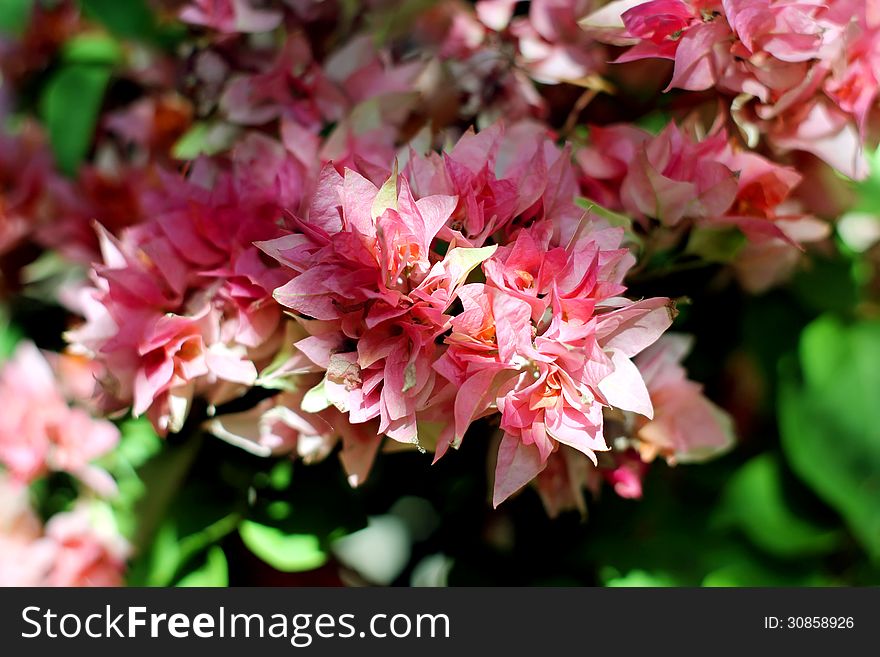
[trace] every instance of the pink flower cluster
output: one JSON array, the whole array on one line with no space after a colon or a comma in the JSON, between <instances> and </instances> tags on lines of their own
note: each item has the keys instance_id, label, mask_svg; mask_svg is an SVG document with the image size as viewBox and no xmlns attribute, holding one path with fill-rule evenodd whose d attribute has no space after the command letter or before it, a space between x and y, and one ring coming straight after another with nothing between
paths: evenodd
<instances>
[{"instance_id":1,"label":"pink flower cluster","mask_svg":"<svg viewBox=\"0 0 880 657\"><path fill-rule=\"evenodd\" d=\"M88 322L68 335L75 349L103 363L104 406L109 410L130 405L135 415L147 414L160 432L180 430L196 392L215 404L235 397L257 380L256 364L274 355L273 337L278 336L280 311L269 295L282 279L265 265L253 242L279 235L280 206L296 206L302 194L302 165L279 144L256 134L239 142L227 168L203 160L186 180L167 174L159 187L144 196L151 219L124 230L118 239L98 225L103 261L93 272L95 287L84 291L80 304Z\"/></svg>"},{"instance_id":2,"label":"pink flower cluster","mask_svg":"<svg viewBox=\"0 0 880 657\"><path fill-rule=\"evenodd\" d=\"M862 147L880 90L880 13L876 0L805 0L797 3L786 0L616 0L582 20L587 31L612 44L632 46L615 61L622 63L645 59L667 59L675 64L667 90L675 88L691 91L715 90L730 99L729 111L749 145L754 148L762 136L779 151L800 150L813 153L846 175L861 179L868 173Z\"/></svg>"},{"instance_id":3,"label":"pink flower cluster","mask_svg":"<svg viewBox=\"0 0 880 657\"><path fill-rule=\"evenodd\" d=\"M0 586L120 586L129 549L127 543L119 534L105 506L94 496L112 497L116 492L116 482L94 461L112 452L119 440L119 431L110 421L93 418L87 403L94 390L95 365L72 356L42 353L30 342L21 342L10 360L0 365L0 398L4 404L0 417ZM71 510L54 514L44 526L30 506L28 485L36 479L53 472L66 472L88 487Z\"/></svg>"},{"instance_id":4,"label":"pink flower cluster","mask_svg":"<svg viewBox=\"0 0 880 657\"><path fill-rule=\"evenodd\" d=\"M31 508L27 496L27 489L11 482L0 472L0 586L78 586L118 586L122 584L122 578L129 547L113 527L102 523L98 509L84 502L71 511L55 514L44 527Z\"/></svg>"},{"instance_id":5,"label":"pink flower cluster","mask_svg":"<svg viewBox=\"0 0 880 657\"><path fill-rule=\"evenodd\" d=\"M731 445L731 421L685 375L685 340L661 337L674 321L674 303L665 297L638 298L637 276L652 266L646 253L700 259L699 241L708 234L734 239L724 258L748 290L759 291L785 279L809 244L828 236L827 213L808 200L825 191L818 181L865 175L862 150L876 126L879 12L874 0L621 0L445 1L420 9L383 2L192 0L174 7L196 36L185 57L152 52L145 67L132 60L120 68L140 97L100 118L91 159L70 180L56 174L40 132L24 129L0 147L0 266L18 267L30 240L91 268L79 299L63 298L85 320L67 333L71 352L93 360L101 412L146 415L162 435L199 426L258 455L289 453L311 463L337 451L352 485L363 483L380 449L419 448L443 457L481 430L498 438L493 502L497 504L532 481L551 512L584 507L583 493L606 481L623 497L638 497L645 469L658 456L672 463L709 458ZM82 477L99 448L80 444L79 460L61 456L68 434L33 428L34 439L0 438L6 467L17 480L62 468ZM638 123L659 109L626 97L632 80L656 71L656 59L672 62L664 126L650 132ZM61 397L33 426L51 425L50 409L78 415ZM110 444L108 426L91 419L99 444ZM83 25L72 8L64 29L73 33Z\"/></svg>"},{"instance_id":6,"label":"pink flower cluster","mask_svg":"<svg viewBox=\"0 0 880 657\"><path fill-rule=\"evenodd\" d=\"M12 359L0 366L0 397L3 401L3 411L0 415L0 462L13 482L25 484L49 472L68 472L99 493L107 496L115 491L114 479L92 462L113 450L119 439L119 430L109 421L93 418L82 402L92 393L87 383L92 382L93 370L90 365L64 357L57 364L57 373L65 378L59 379L48 362L34 345L26 342L19 345ZM70 406L69 401L79 401L78 405Z\"/></svg>"},{"instance_id":7,"label":"pink flower cluster","mask_svg":"<svg viewBox=\"0 0 880 657\"><path fill-rule=\"evenodd\" d=\"M403 174L393 172L380 187L354 171L325 168L305 218L295 217L293 232L258 245L282 264L289 279L273 296L293 312L307 335L295 343L297 371L303 372L301 353L323 377L304 396L300 410L320 412L333 406L354 425L374 423L376 433L444 455L450 447L458 447L474 420L496 414L503 434L497 460L493 500L496 505L537 476L560 446L572 447L598 465L597 453L610 450L603 433L603 414L608 408L653 417L651 397L632 358L654 342L673 321L669 299L626 300L623 278L635 260L621 242L624 233L580 212L573 203L574 177L567 157L533 131L512 129L511 141L499 129L465 135L445 157L412 155ZM278 417L277 406L266 411Z\"/></svg>"},{"instance_id":8,"label":"pink flower cluster","mask_svg":"<svg viewBox=\"0 0 880 657\"><path fill-rule=\"evenodd\" d=\"M753 242L776 238L795 243L789 233L798 234L794 225L815 221L798 210L792 194L803 178L794 168L777 164L756 153L741 148L727 136L723 129L700 139L689 130L671 123L657 136L634 126L622 124L591 128L589 145L576 153L582 174L581 183L587 196L605 206L639 220L656 219L663 225L672 227L687 221L697 225L719 228L729 226L738 228Z\"/></svg>"}]
</instances>

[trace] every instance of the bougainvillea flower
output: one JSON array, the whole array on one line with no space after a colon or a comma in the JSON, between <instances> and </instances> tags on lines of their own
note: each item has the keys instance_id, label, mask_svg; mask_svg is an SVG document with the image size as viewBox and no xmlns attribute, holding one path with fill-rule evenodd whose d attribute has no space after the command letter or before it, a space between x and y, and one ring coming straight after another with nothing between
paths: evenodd
<instances>
[{"instance_id":1,"label":"bougainvillea flower","mask_svg":"<svg viewBox=\"0 0 880 657\"><path fill-rule=\"evenodd\" d=\"M447 154L432 153L422 157L412 153L403 174L412 181L413 193L418 197L435 194L454 195L459 200L447 226L439 234L440 238L472 246L481 246L497 231L512 235L521 225L545 220L555 223L558 229L577 221L583 212L574 205L577 184L567 149L559 149L553 142L547 129L538 123L524 121L506 126L500 122L478 133L468 130Z\"/></svg>"},{"instance_id":2,"label":"bougainvillea flower","mask_svg":"<svg viewBox=\"0 0 880 657\"><path fill-rule=\"evenodd\" d=\"M589 76L601 70L605 54L596 41L584 34L577 24L577 20L585 14L593 4L591 0L533 0L529 5L528 15L513 18L510 22L509 31L517 40L520 63L533 79L542 84L554 84L562 82L580 84ZM477 2L477 11L481 18L486 14L479 9L483 2ZM500 21L496 21L496 30L501 29Z\"/></svg>"},{"instance_id":3,"label":"bougainvillea flower","mask_svg":"<svg viewBox=\"0 0 880 657\"><path fill-rule=\"evenodd\" d=\"M27 488L11 482L0 473L0 586L61 587L122 586L126 560L131 552L129 544L119 533L107 507L81 500L70 510L53 515L44 527L29 503Z\"/></svg>"},{"instance_id":4,"label":"bougainvillea flower","mask_svg":"<svg viewBox=\"0 0 880 657\"><path fill-rule=\"evenodd\" d=\"M42 538L42 524L34 511L30 506L28 496L28 488L20 483L11 481L4 473L0 471L0 586L37 586L45 583L46 578L52 567L55 551L52 542Z\"/></svg>"},{"instance_id":5,"label":"bougainvillea flower","mask_svg":"<svg viewBox=\"0 0 880 657\"><path fill-rule=\"evenodd\" d=\"M103 495L115 491L115 484L108 474L91 463L96 459L112 450L119 440L119 430L109 421L92 418L86 410L69 406L50 366L36 347L25 341L19 345L13 357L0 368L0 396L4 404L4 411L0 417L0 461L14 479L21 482L28 482L51 471L69 472Z\"/></svg>"},{"instance_id":6,"label":"bougainvillea flower","mask_svg":"<svg viewBox=\"0 0 880 657\"><path fill-rule=\"evenodd\" d=\"M633 263L625 250L616 249L623 233L592 226L564 247L549 248L549 232L536 227L535 234L545 233L544 242L537 242L531 231L521 231L513 247L502 247L483 264L488 284L466 286L458 292L465 310L451 321L452 332L446 339L448 349L434 367L458 388L455 403L455 426L451 446L458 446L469 423L494 406L501 415L502 438L496 466L494 501L497 505L545 469L550 456L561 444L577 449L596 463L596 452L609 450L603 436L603 407L611 406L652 416L650 397L631 358L655 341L672 322L666 299L651 299L634 303L620 297L622 272ZM439 456L447 446L438 445Z\"/></svg>"},{"instance_id":7,"label":"bougainvillea flower","mask_svg":"<svg viewBox=\"0 0 880 657\"><path fill-rule=\"evenodd\" d=\"M337 408L330 406L313 413L303 409L305 389L293 393L285 392L262 402L250 410L239 413L222 415L208 421L205 426L215 435L252 453L262 456L293 454L307 463L320 461L332 452L337 443L341 443L339 457L351 486L356 487L366 480L382 440L377 422L351 423ZM309 408L310 400L304 403Z\"/></svg>"},{"instance_id":8,"label":"bougainvillea flower","mask_svg":"<svg viewBox=\"0 0 880 657\"><path fill-rule=\"evenodd\" d=\"M864 136L868 112L877 97L878 83L871 63L877 60L879 34L869 15L869 3L840 0L833 2L788 2L784 0L649 0L614 2L581 21L583 27L601 39L632 47L616 61L625 62L648 58L671 59L675 63L668 87L700 92L712 88L728 96L734 119L752 148L762 134L777 149L809 150L851 178L864 178L867 170L858 135Z\"/></svg>"},{"instance_id":9,"label":"bougainvillea flower","mask_svg":"<svg viewBox=\"0 0 880 657\"><path fill-rule=\"evenodd\" d=\"M103 381L108 409L131 405L135 414L147 413L159 431L179 430L197 393L215 404L244 391L258 378L255 360L264 357L260 349L280 331L280 310L271 298L271 292L286 278L275 266L263 261L254 242L281 235L279 200L297 207L304 192L304 171L296 157L265 137L246 137L232 153L232 172L205 165L194 169L187 180L168 175L162 179L161 191L152 189L143 201L151 220L125 230L118 238L99 227L103 263L94 268L95 288L86 291L83 308L88 322L68 335L79 352L90 354L104 365ZM249 179L234 173L247 167Z\"/></svg>"},{"instance_id":10,"label":"bougainvillea flower","mask_svg":"<svg viewBox=\"0 0 880 657\"><path fill-rule=\"evenodd\" d=\"M784 204L801 181L801 176L792 168L779 165L753 152L738 149L721 130L699 141L685 129L670 123L657 137L635 127L623 125L591 129L591 145L577 153L577 158L583 172L582 183L588 195L595 195L598 202L641 218L650 217L672 227L686 219L705 225L735 225L752 240L789 237L775 224L779 220L794 220L804 215L786 213Z\"/></svg>"},{"instance_id":11,"label":"bougainvillea flower","mask_svg":"<svg viewBox=\"0 0 880 657\"><path fill-rule=\"evenodd\" d=\"M80 502L72 510L55 514L44 527L28 503L26 488L11 483L0 475L0 586L46 586L79 587L122 586L125 564L131 550L129 544L119 534L115 526L107 516L110 512L87 502Z\"/></svg>"},{"instance_id":12,"label":"bougainvillea flower","mask_svg":"<svg viewBox=\"0 0 880 657\"><path fill-rule=\"evenodd\" d=\"M804 255L801 251L791 248L791 242L803 245L820 241L828 237L832 227L822 220L809 217L793 220L780 220L775 223L786 235L787 239L775 238L745 244L736 254L733 265L737 278L744 289L752 293L759 294L789 279Z\"/></svg>"},{"instance_id":13,"label":"bougainvillea flower","mask_svg":"<svg viewBox=\"0 0 880 657\"><path fill-rule=\"evenodd\" d=\"M414 288L425 279L431 266L429 258L431 242L447 221L456 203L455 197L436 195L414 200L405 178L399 178L401 191L397 190L398 176L391 176L381 190L356 172L347 169L344 179L326 168L316 195L315 204L322 212L310 216L304 227L307 233L260 245L299 275L275 291L275 298L284 305L304 315L321 320L335 320L373 299L380 299L393 309ZM341 201L340 211L332 204Z\"/></svg>"},{"instance_id":14,"label":"bougainvillea flower","mask_svg":"<svg viewBox=\"0 0 880 657\"><path fill-rule=\"evenodd\" d=\"M735 441L731 417L703 395L702 386L688 379L681 362L691 349L692 340L688 335L668 334L636 357L636 362L648 388L654 409L654 417L648 421L640 420L636 431L642 460L649 461L659 454L672 463L698 462L711 458L730 449Z\"/></svg>"},{"instance_id":15,"label":"bougainvillea flower","mask_svg":"<svg viewBox=\"0 0 880 657\"><path fill-rule=\"evenodd\" d=\"M430 406L435 377L436 339L447 329L450 317L445 314L470 271L491 254L495 247L481 249L466 247L451 248L441 258L431 250L434 238L449 220L458 200L452 196L432 195L414 199L406 178L395 173L379 188L355 172L347 169L343 178L330 166L323 173L309 217L297 221L299 232L259 245L291 271L292 280L275 291L275 298L283 305L319 323L304 325L318 332L295 345L327 373L320 387L326 406L333 404L356 424L379 418L379 431L403 443L417 440L417 414Z\"/></svg>"},{"instance_id":16,"label":"bougainvillea flower","mask_svg":"<svg viewBox=\"0 0 880 657\"><path fill-rule=\"evenodd\" d=\"M43 585L69 587L99 587L122 586L126 561L131 552L131 546L119 533L112 521L104 510L84 502L76 506L70 511L54 515L45 526L45 537L53 543L54 551L52 567Z\"/></svg>"},{"instance_id":17,"label":"bougainvillea flower","mask_svg":"<svg viewBox=\"0 0 880 657\"><path fill-rule=\"evenodd\" d=\"M206 27L229 34L238 33L265 32L273 30L280 24L283 16L281 11L257 8L251 0L192 0L180 10L180 19L186 22Z\"/></svg>"},{"instance_id":18,"label":"bougainvillea flower","mask_svg":"<svg viewBox=\"0 0 880 657\"><path fill-rule=\"evenodd\" d=\"M565 511L574 510L579 512L583 518L587 512L584 489L591 489L595 492L600 481L598 471L583 453L563 445L548 458L547 465L534 479L534 486L540 496L547 514L553 518Z\"/></svg>"}]
</instances>

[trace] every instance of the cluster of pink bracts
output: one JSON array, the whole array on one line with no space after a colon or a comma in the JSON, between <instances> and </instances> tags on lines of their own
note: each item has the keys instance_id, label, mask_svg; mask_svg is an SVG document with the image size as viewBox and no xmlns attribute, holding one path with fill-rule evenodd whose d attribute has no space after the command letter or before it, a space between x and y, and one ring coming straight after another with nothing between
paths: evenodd
<instances>
[{"instance_id":1,"label":"cluster of pink bracts","mask_svg":"<svg viewBox=\"0 0 880 657\"><path fill-rule=\"evenodd\" d=\"M208 405L204 429L257 455L292 454L309 462L338 451L352 486L364 481L382 444L433 452L435 461L467 442L495 444L494 505L533 481L550 513L584 506L583 492L608 480L622 497L639 497L646 464L659 456L673 463L706 459L731 446L731 419L706 398L681 367L690 339L667 332L676 314L670 298L628 299L625 281L639 254L627 236L678 235L697 230L737 230L748 239L732 264L745 288L761 290L786 277L806 244L828 234L802 182L808 171L820 189L833 183L832 169L857 179L866 173L862 147L875 126L880 52L880 7L861 0L620 0L603 6L588 0L534 0L524 14L515 0L437 3L415 18L406 44L381 48L358 33L319 55L308 34L338 12L335 3L292 0L259 8L244 0L193 0L177 14L205 36L184 64L168 58L126 73L146 91L134 104L102 117L93 160L72 182L56 175L39 134L30 125L0 148L0 176L13 191L0 206L0 256L30 240L91 267L90 282L61 299L85 320L67 333L71 354L86 359L99 385L88 406L103 414L146 415L160 434L180 431L198 399ZM0 385L20 412L0 416L0 460L12 478L23 482L51 470L69 471L99 492L111 485L90 462L117 441L113 424L90 418L77 397L63 394L35 349L25 345L5 369ZM693 92L687 113L655 134L633 124L592 125L586 138L550 128L545 90L565 86L613 94L602 76L619 65L623 81L636 60L673 60L670 88ZM180 174L168 147L168 125L191 126L195 116L203 143ZM245 412L223 413L223 405L256 387L275 392ZM50 542L58 532L12 518L29 540ZM186 95L169 92L182 67L188 84ZM625 228L603 218L617 213L632 221ZM381 2L367 2L365 11L394 11ZM591 212L582 197L612 212Z\"/></svg>"},{"instance_id":2,"label":"cluster of pink bracts","mask_svg":"<svg viewBox=\"0 0 880 657\"><path fill-rule=\"evenodd\" d=\"M384 437L441 455L459 445L475 419L496 415L501 431L494 487L495 505L543 472L551 460L583 461L587 475L603 455L604 470L629 467L611 452L603 425L606 412L623 413L627 445L680 460L726 448L730 430L700 393L670 400L705 420L697 424L653 423L652 394L634 360L671 325L675 309L667 298L628 300L623 279L636 258L622 244L624 233L575 206L576 173L567 152L557 148L538 124L521 124L505 132L500 126L464 135L445 156L409 151L399 171L362 173L327 163L312 182L280 158L267 186L242 190L232 170L194 171L186 183L170 178L149 220L113 236L101 230L102 264L94 269L95 288L85 290L82 306L89 321L68 335L72 346L102 363L104 404L148 415L160 432L179 430L196 394L215 407L257 386L284 391L248 412L214 417L207 423L212 432L260 454L295 451L307 459L321 458L342 440L342 460L354 485L362 482ZM656 369L658 396L683 353L670 342L646 362ZM290 204L272 204L284 188L311 191ZM578 494L585 481L571 481L571 494ZM211 189L199 184L201 175L211 180Z\"/></svg>"},{"instance_id":3,"label":"cluster of pink bracts","mask_svg":"<svg viewBox=\"0 0 880 657\"><path fill-rule=\"evenodd\" d=\"M645 59L669 59L675 66L667 88L694 91L713 90L730 99L730 112L750 147L756 147L762 137L780 152L795 149L813 153L850 177L859 178L868 172L861 148L880 89L880 4L873 0L677 0L615 0L584 19L582 25L601 40L631 47L615 61L624 62Z\"/></svg>"}]
</instances>

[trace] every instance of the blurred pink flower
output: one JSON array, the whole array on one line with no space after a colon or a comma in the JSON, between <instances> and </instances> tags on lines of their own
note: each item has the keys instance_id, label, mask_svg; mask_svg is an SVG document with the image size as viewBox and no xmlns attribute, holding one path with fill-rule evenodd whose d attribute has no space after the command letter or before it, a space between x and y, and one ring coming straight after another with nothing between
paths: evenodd
<instances>
[{"instance_id":1,"label":"blurred pink flower","mask_svg":"<svg viewBox=\"0 0 880 657\"><path fill-rule=\"evenodd\" d=\"M81 503L71 511L57 514L48 521L45 528L45 538L52 542L54 549L53 562L44 585L66 587L110 587L124 585L123 575L130 547L126 540L119 535L113 526L101 522L100 516L86 503Z\"/></svg>"},{"instance_id":2,"label":"blurred pink flower","mask_svg":"<svg viewBox=\"0 0 880 657\"><path fill-rule=\"evenodd\" d=\"M37 228L37 219L44 201L45 188L52 173L52 159L41 131L34 124L26 123L18 134L10 135L0 125L0 256L16 247ZM0 121L6 117L0 112Z\"/></svg>"},{"instance_id":3,"label":"blurred pink flower","mask_svg":"<svg viewBox=\"0 0 880 657\"><path fill-rule=\"evenodd\" d=\"M280 25L283 15L281 11L257 8L251 0L190 0L186 6L180 10L180 18L185 22L211 28L229 34L271 31Z\"/></svg>"},{"instance_id":4,"label":"blurred pink flower","mask_svg":"<svg viewBox=\"0 0 880 657\"><path fill-rule=\"evenodd\" d=\"M52 566L55 554L54 546L51 541L42 538L42 525L30 506L27 487L18 482L12 481L0 471L0 586L6 587L17 586L38 586L44 584Z\"/></svg>"},{"instance_id":5,"label":"blurred pink flower","mask_svg":"<svg viewBox=\"0 0 880 657\"><path fill-rule=\"evenodd\" d=\"M102 516L103 510L87 502L80 501L72 510L55 514L44 527L28 503L28 488L10 481L0 474L0 587L36 587L40 586L63 587L121 586L130 546L118 533L112 522Z\"/></svg>"},{"instance_id":6,"label":"blurred pink flower","mask_svg":"<svg viewBox=\"0 0 880 657\"><path fill-rule=\"evenodd\" d=\"M50 366L34 345L26 342L19 345L13 357L0 368L0 396L4 401L4 412L0 417L0 461L16 481L25 483L52 471L68 472L103 495L115 492L115 484L108 474L91 462L112 450L119 440L119 431L109 421L93 419L83 408L70 407Z\"/></svg>"}]
</instances>

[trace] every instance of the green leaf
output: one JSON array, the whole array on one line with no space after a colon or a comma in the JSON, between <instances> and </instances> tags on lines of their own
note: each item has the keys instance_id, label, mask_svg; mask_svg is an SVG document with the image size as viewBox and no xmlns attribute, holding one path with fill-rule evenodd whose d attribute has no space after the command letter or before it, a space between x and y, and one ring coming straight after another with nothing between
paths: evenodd
<instances>
[{"instance_id":1,"label":"green leaf","mask_svg":"<svg viewBox=\"0 0 880 657\"><path fill-rule=\"evenodd\" d=\"M148 549L155 535L160 531L169 509L173 508L175 499L184 483L201 445L202 438L199 436L181 445L172 447L165 445L163 449L138 468L138 475L146 491L135 508L135 513L138 523L134 541L136 548L142 552Z\"/></svg>"},{"instance_id":2,"label":"green leaf","mask_svg":"<svg viewBox=\"0 0 880 657\"><path fill-rule=\"evenodd\" d=\"M186 35L186 27L179 23L160 24L146 0L79 0L79 4L87 17L103 26L110 32L121 38L152 43L168 49L173 48Z\"/></svg>"},{"instance_id":3,"label":"green leaf","mask_svg":"<svg viewBox=\"0 0 880 657\"><path fill-rule=\"evenodd\" d=\"M807 385L816 388L826 385L833 379L841 362L846 360L849 347L847 343L845 326L834 316L826 315L812 322L801 334L799 349L801 366Z\"/></svg>"},{"instance_id":4,"label":"green leaf","mask_svg":"<svg viewBox=\"0 0 880 657\"><path fill-rule=\"evenodd\" d=\"M625 242L635 245L641 250L643 247L643 240L633 229L633 222L632 218L626 215L610 210L587 198L581 197L575 198L575 204L586 211L590 215L594 215L606 220L613 227L620 227L624 229L625 238Z\"/></svg>"},{"instance_id":5,"label":"green leaf","mask_svg":"<svg viewBox=\"0 0 880 657\"><path fill-rule=\"evenodd\" d=\"M678 585L675 578L666 573L658 572L655 573L637 569L630 571L624 575L618 574L614 568L606 568L602 574L602 578L605 586L612 587L669 587Z\"/></svg>"},{"instance_id":6,"label":"green leaf","mask_svg":"<svg viewBox=\"0 0 880 657\"><path fill-rule=\"evenodd\" d=\"M378 6L366 14L367 28L365 33L372 34L376 44L381 46L396 37L405 35L411 28L414 21L437 0L409 0L409 1Z\"/></svg>"},{"instance_id":7,"label":"green leaf","mask_svg":"<svg viewBox=\"0 0 880 657\"><path fill-rule=\"evenodd\" d=\"M800 358L805 380L801 385L790 372L780 382L779 415L782 444L791 467L826 503L842 515L854 534L874 558L880 559L880 366L880 322L866 321L847 326L831 318L824 317L810 324L803 333L800 348Z\"/></svg>"},{"instance_id":8,"label":"green leaf","mask_svg":"<svg viewBox=\"0 0 880 657\"><path fill-rule=\"evenodd\" d=\"M227 587L229 582L227 560L223 551L219 546L213 546L206 552L204 564L190 572L179 580L175 586L179 587Z\"/></svg>"},{"instance_id":9,"label":"green leaf","mask_svg":"<svg viewBox=\"0 0 880 657\"><path fill-rule=\"evenodd\" d=\"M239 529L240 535L244 543L254 554L277 570L288 572L296 572L312 570L321 566L328 560L317 536L306 534L286 534L277 528L268 526L252 521L243 521Z\"/></svg>"},{"instance_id":10,"label":"green leaf","mask_svg":"<svg viewBox=\"0 0 880 657\"><path fill-rule=\"evenodd\" d=\"M110 67L102 65L70 64L57 71L46 85L40 100L41 115L47 128L52 149L60 169L69 175L73 174L90 149L99 112L110 77Z\"/></svg>"},{"instance_id":11,"label":"green leaf","mask_svg":"<svg viewBox=\"0 0 880 657\"><path fill-rule=\"evenodd\" d=\"M125 459L130 467L137 468L144 464L151 458L155 456L161 451L163 443L156 433L148 419L142 417L128 419L121 424L120 429L122 436L119 444L115 450L114 454Z\"/></svg>"},{"instance_id":12,"label":"green leaf","mask_svg":"<svg viewBox=\"0 0 880 657\"><path fill-rule=\"evenodd\" d=\"M269 473L263 472L254 479L254 495L249 504L248 519L258 523L276 528L284 535L300 534L315 535L323 546L333 537L361 529L366 525L366 515L362 507L362 497L352 489L336 459L326 459L320 462L306 465L299 461L290 468L290 459L285 457ZM320 504L315 504L316 499L321 500Z\"/></svg>"},{"instance_id":13,"label":"green leaf","mask_svg":"<svg viewBox=\"0 0 880 657\"><path fill-rule=\"evenodd\" d=\"M195 558L238 527L240 517L235 513L227 515L205 526L189 527L190 519L186 517L188 509L183 509L182 513L170 515L160 529L152 545L145 563L144 586L169 586L186 571L186 566Z\"/></svg>"},{"instance_id":14,"label":"green leaf","mask_svg":"<svg viewBox=\"0 0 880 657\"><path fill-rule=\"evenodd\" d=\"M851 209L871 214L880 215L880 148L877 148L874 152L868 155L870 170L869 176L864 181L856 181L854 184L857 196L857 201L855 206Z\"/></svg>"},{"instance_id":15,"label":"green leaf","mask_svg":"<svg viewBox=\"0 0 880 657\"><path fill-rule=\"evenodd\" d=\"M286 322L284 338L281 343L281 347L272 360L259 374L256 385L267 389L285 390L291 392L298 390L298 375L295 368L291 371L289 367L295 355L298 351L294 345L305 334L296 322Z\"/></svg>"},{"instance_id":16,"label":"green leaf","mask_svg":"<svg viewBox=\"0 0 880 657\"><path fill-rule=\"evenodd\" d=\"M278 462L268 473L268 482L271 487L278 491L286 490L291 484L293 477L293 464L291 460L287 459Z\"/></svg>"},{"instance_id":17,"label":"green leaf","mask_svg":"<svg viewBox=\"0 0 880 657\"><path fill-rule=\"evenodd\" d=\"M650 113L642 117L637 121L637 125L647 131L655 135L659 134L672 120L671 114L662 110L658 110Z\"/></svg>"},{"instance_id":18,"label":"green leaf","mask_svg":"<svg viewBox=\"0 0 880 657\"><path fill-rule=\"evenodd\" d=\"M104 34L96 33L85 33L69 39L63 46L62 58L66 63L89 64L102 64L111 65L120 63L123 59L123 50L118 41Z\"/></svg>"},{"instance_id":19,"label":"green leaf","mask_svg":"<svg viewBox=\"0 0 880 657\"><path fill-rule=\"evenodd\" d=\"M707 574L701 584L704 587L773 587L814 586L829 586L834 583L818 572L807 572L796 569L795 570L774 568L756 561L741 561L723 566Z\"/></svg>"},{"instance_id":20,"label":"green leaf","mask_svg":"<svg viewBox=\"0 0 880 657\"><path fill-rule=\"evenodd\" d=\"M0 33L11 35L20 35L26 30L31 13L33 4L33 0L3 0L0 3Z\"/></svg>"},{"instance_id":21,"label":"green leaf","mask_svg":"<svg viewBox=\"0 0 880 657\"><path fill-rule=\"evenodd\" d=\"M126 537L133 538L141 521L136 512L137 506L148 489L137 470L161 451L163 443L153 430L152 426L146 418L125 420L120 426L121 438L116 448L98 460L97 464L107 470L117 482L118 494L112 498L112 505L118 526Z\"/></svg>"},{"instance_id":22,"label":"green leaf","mask_svg":"<svg viewBox=\"0 0 880 657\"><path fill-rule=\"evenodd\" d=\"M742 530L754 544L772 554L780 556L796 556L804 554L821 554L832 550L839 544L840 532L819 526L793 509L785 495L782 466L774 454L765 453L750 460L737 471L726 488L719 518L726 524L731 524Z\"/></svg>"},{"instance_id":23,"label":"green leaf","mask_svg":"<svg viewBox=\"0 0 880 657\"><path fill-rule=\"evenodd\" d=\"M576 205L584 210L607 220L612 226L630 228L632 225L632 219L627 216L608 209L589 199L581 197L575 199Z\"/></svg>"},{"instance_id":24,"label":"green leaf","mask_svg":"<svg viewBox=\"0 0 880 657\"><path fill-rule=\"evenodd\" d=\"M6 360L13 354L18 343L22 336L21 331L12 324L5 308L0 307L0 361Z\"/></svg>"},{"instance_id":25,"label":"green leaf","mask_svg":"<svg viewBox=\"0 0 880 657\"><path fill-rule=\"evenodd\" d=\"M154 15L144 0L126 0L122 3L118 0L80 0L80 4L86 14L94 20L103 24L110 31L127 38L144 38L154 33L156 25Z\"/></svg>"}]
</instances>

